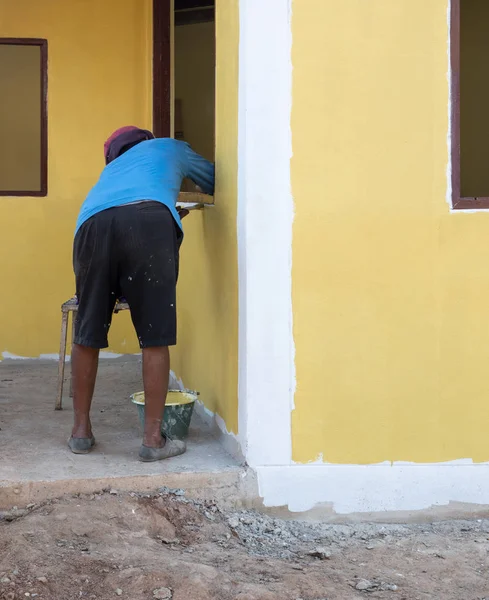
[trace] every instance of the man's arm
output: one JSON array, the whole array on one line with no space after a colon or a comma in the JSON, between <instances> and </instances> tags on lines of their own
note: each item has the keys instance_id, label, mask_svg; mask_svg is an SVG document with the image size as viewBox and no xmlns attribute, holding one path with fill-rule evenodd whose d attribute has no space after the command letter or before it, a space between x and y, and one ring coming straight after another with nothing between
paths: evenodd
<instances>
[{"instance_id":1,"label":"man's arm","mask_svg":"<svg viewBox=\"0 0 489 600\"><path fill-rule=\"evenodd\" d=\"M215 169L214 164L210 162L192 150L192 148L186 143L184 147L185 159L185 176L192 180L205 194L214 195Z\"/></svg>"}]
</instances>

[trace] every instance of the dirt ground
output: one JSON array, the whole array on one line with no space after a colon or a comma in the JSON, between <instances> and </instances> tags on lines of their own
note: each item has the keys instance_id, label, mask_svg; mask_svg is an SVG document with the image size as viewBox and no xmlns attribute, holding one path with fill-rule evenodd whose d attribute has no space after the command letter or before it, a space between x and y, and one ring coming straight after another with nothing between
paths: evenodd
<instances>
[{"instance_id":1,"label":"dirt ground","mask_svg":"<svg viewBox=\"0 0 489 600\"><path fill-rule=\"evenodd\" d=\"M29 598L63 600L86 598L105 600L112 598L182 600L352 600L368 597L382 599L489 600L489 520L463 521L418 525L331 525L281 520L251 512L224 513L218 506L187 500L182 490L162 490L154 494L119 493L115 490L88 497L70 497L0 514L0 598L14 600Z\"/></svg>"}]
</instances>

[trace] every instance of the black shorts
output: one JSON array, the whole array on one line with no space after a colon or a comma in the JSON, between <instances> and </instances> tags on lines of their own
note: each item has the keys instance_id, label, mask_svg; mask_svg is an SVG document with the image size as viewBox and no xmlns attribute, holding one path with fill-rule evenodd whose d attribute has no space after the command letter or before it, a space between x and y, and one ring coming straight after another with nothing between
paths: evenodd
<instances>
[{"instance_id":1,"label":"black shorts","mask_svg":"<svg viewBox=\"0 0 489 600\"><path fill-rule=\"evenodd\" d=\"M102 211L85 222L76 234L74 242L73 261L76 280L76 291L79 304L75 327L75 343L94 348L106 348L108 344L108 334L116 301L124 297L129 305L132 319L141 348L176 345L176 287L179 265L179 250L182 239L182 233L168 208L159 202L145 201Z\"/></svg>"}]
</instances>

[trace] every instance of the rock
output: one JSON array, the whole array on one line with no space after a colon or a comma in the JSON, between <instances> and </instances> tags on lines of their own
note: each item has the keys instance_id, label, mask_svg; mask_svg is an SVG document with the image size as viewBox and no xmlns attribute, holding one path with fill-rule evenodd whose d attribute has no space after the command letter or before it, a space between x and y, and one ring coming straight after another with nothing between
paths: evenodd
<instances>
[{"instance_id":1,"label":"rock","mask_svg":"<svg viewBox=\"0 0 489 600\"><path fill-rule=\"evenodd\" d=\"M233 529L236 529L239 525L240 524L239 520L235 517L231 517L228 521L228 525Z\"/></svg>"},{"instance_id":2,"label":"rock","mask_svg":"<svg viewBox=\"0 0 489 600\"><path fill-rule=\"evenodd\" d=\"M4 577L2 577L0 581L1 583L5 583L6 584L11 582L10 578L6 576Z\"/></svg>"},{"instance_id":3,"label":"rock","mask_svg":"<svg viewBox=\"0 0 489 600\"><path fill-rule=\"evenodd\" d=\"M153 597L158 600L171 600L172 596L172 592L169 588L163 587L161 588L155 589L153 592Z\"/></svg>"},{"instance_id":4,"label":"rock","mask_svg":"<svg viewBox=\"0 0 489 600\"><path fill-rule=\"evenodd\" d=\"M68 516L66 513L58 513L60 514L56 514L54 518L58 521L63 521L67 520Z\"/></svg>"},{"instance_id":5,"label":"rock","mask_svg":"<svg viewBox=\"0 0 489 600\"><path fill-rule=\"evenodd\" d=\"M180 544L180 540L177 538L173 538L171 539L162 537L161 540L162 543L166 545L171 545L176 544L176 545Z\"/></svg>"},{"instance_id":6,"label":"rock","mask_svg":"<svg viewBox=\"0 0 489 600\"><path fill-rule=\"evenodd\" d=\"M183 496L185 495L185 491L182 489L177 489L174 491L174 495L177 496Z\"/></svg>"},{"instance_id":7,"label":"rock","mask_svg":"<svg viewBox=\"0 0 489 600\"><path fill-rule=\"evenodd\" d=\"M321 560L326 560L331 558L332 554L328 549L321 547L317 547L317 548L313 550L308 553L309 555L320 559Z\"/></svg>"},{"instance_id":8,"label":"rock","mask_svg":"<svg viewBox=\"0 0 489 600\"><path fill-rule=\"evenodd\" d=\"M109 492L110 495L118 495L118 491L114 489L111 489Z\"/></svg>"},{"instance_id":9,"label":"rock","mask_svg":"<svg viewBox=\"0 0 489 600\"><path fill-rule=\"evenodd\" d=\"M40 583L45 584L49 583L48 582L47 578L44 576L42 576L37 579Z\"/></svg>"},{"instance_id":10,"label":"rock","mask_svg":"<svg viewBox=\"0 0 489 600\"><path fill-rule=\"evenodd\" d=\"M116 595L121 596L122 596L123 592L123 590L119 588L118 587L115 591Z\"/></svg>"},{"instance_id":11,"label":"rock","mask_svg":"<svg viewBox=\"0 0 489 600\"><path fill-rule=\"evenodd\" d=\"M375 588L374 584L368 580L363 579L359 581L355 587L358 591L368 591Z\"/></svg>"},{"instance_id":12,"label":"rock","mask_svg":"<svg viewBox=\"0 0 489 600\"><path fill-rule=\"evenodd\" d=\"M0 513L0 520L4 520L8 522L11 522L22 517L23 517L28 514L28 510L26 509L19 509L15 506L12 510Z\"/></svg>"},{"instance_id":13,"label":"rock","mask_svg":"<svg viewBox=\"0 0 489 600\"><path fill-rule=\"evenodd\" d=\"M394 584L392 584L384 583L380 585L382 591L392 591L394 592L399 590L398 586Z\"/></svg>"},{"instance_id":14,"label":"rock","mask_svg":"<svg viewBox=\"0 0 489 600\"><path fill-rule=\"evenodd\" d=\"M241 522L244 524L249 526L254 524L254 519L250 517L243 517L242 519L241 517Z\"/></svg>"}]
</instances>

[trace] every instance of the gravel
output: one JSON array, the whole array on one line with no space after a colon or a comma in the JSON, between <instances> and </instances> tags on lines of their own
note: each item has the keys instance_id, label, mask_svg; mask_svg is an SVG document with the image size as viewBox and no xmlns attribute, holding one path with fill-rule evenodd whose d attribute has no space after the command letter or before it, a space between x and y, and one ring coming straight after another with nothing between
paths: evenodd
<instances>
[{"instance_id":1,"label":"gravel","mask_svg":"<svg viewBox=\"0 0 489 600\"><path fill-rule=\"evenodd\" d=\"M171 600L172 596L172 592L169 588L163 587L161 588L155 589L153 592L153 597L158 600Z\"/></svg>"}]
</instances>

